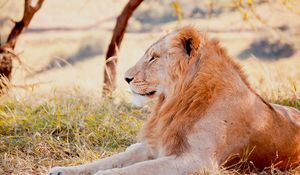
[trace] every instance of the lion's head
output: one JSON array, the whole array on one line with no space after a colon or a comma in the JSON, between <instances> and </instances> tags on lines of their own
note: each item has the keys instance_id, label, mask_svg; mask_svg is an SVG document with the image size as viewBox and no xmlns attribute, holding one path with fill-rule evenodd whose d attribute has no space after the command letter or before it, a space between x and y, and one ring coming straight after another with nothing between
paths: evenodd
<instances>
[{"instance_id":1,"label":"lion's head","mask_svg":"<svg viewBox=\"0 0 300 175\"><path fill-rule=\"evenodd\" d=\"M176 31L165 36L149 47L145 53L139 61L131 68L125 73L125 78L126 82L130 85L131 90L134 96L134 102L136 105L140 105L144 103L147 99L156 97L162 95L167 97L173 93L179 80L182 75L187 73L186 67L190 67L189 64L194 64L195 60L200 48L203 43L204 39L200 32L196 29L192 27L186 27Z\"/></svg>"}]
</instances>

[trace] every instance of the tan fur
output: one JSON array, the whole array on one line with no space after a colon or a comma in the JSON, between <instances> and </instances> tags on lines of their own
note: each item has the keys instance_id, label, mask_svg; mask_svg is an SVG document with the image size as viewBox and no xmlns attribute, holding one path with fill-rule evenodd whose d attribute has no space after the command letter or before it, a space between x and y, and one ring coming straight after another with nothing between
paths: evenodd
<instances>
[{"instance_id":1,"label":"tan fur","mask_svg":"<svg viewBox=\"0 0 300 175\"><path fill-rule=\"evenodd\" d=\"M233 60L219 44L218 40L209 40L203 33L192 27L185 27L166 36L150 47L136 65L127 71L126 77L136 98L151 98L157 101L156 105L141 131L139 137L141 143L126 151L117 155L113 158L109 158L99 161L100 163L89 164L71 168L57 168L51 171L55 175L59 172L66 174L72 170L72 174L80 174L97 172L98 175L109 174L137 174L154 175L183 174L208 170L212 172L227 160L234 155L236 155L225 164L230 165L246 151L250 151L249 158L257 168L263 168L272 164L280 168L289 168L299 165L300 159L300 112L296 109L269 103L263 99L252 89L239 65ZM115 169L115 165L122 167Z\"/></svg>"}]
</instances>

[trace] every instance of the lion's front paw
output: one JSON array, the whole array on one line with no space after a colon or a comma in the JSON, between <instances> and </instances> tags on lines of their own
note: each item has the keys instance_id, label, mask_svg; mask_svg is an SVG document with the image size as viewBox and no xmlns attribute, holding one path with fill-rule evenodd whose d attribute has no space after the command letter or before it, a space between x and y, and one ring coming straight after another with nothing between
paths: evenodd
<instances>
[{"instance_id":1,"label":"lion's front paw","mask_svg":"<svg viewBox=\"0 0 300 175\"><path fill-rule=\"evenodd\" d=\"M51 168L49 171L48 175L72 175L77 174L69 168L67 167L53 167L55 168Z\"/></svg>"}]
</instances>

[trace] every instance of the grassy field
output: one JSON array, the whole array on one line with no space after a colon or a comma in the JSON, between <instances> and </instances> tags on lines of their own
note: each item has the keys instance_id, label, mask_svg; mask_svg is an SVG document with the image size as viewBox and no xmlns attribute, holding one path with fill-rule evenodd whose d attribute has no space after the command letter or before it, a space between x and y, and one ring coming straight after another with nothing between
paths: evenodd
<instances>
[{"instance_id":1,"label":"grassy field","mask_svg":"<svg viewBox=\"0 0 300 175\"><path fill-rule=\"evenodd\" d=\"M114 154L123 150L129 145L135 142L136 134L149 113L148 107L142 108L134 108L120 93L116 93L114 100L101 100L94 94L81 92L77 89L70 89L65 92L55 92L46 99L40 99L41 97L33 94L28 98L4 97L0 104L0 174L45 174L49 167L61 165L76 165L88 162ZM293 106L300 109L300 102L299 97L291 96L287 94L294 94L293 87L289 87L291 91L279 92L283 97L268 95L271 101L286 105ZM271 167L259 174L287 174L287 172L281 172ZM219 174L239 174L242 172L237 172L238 168L227 171L221 169ZM300 174L299 169L289 171L290 174ZM300 87L298 83L296 87Z\"/></svg>"},{"instance_id":2,"label":"grassy field","mask_svg":"<svg viewBox=\"0 0 300 175\"><path fill-rule=\"evenodd\" d=\"M50 166L59 165L73 165L91 161L103 157L108 156L122 150L135 141L135 135L145 118L147 111L133 108L129 103L122 101L116 102L109 100L99 101L90 96L79 97L77 92L71 95L56 95L44 102L34 105L29 103L25 100L8 99L0 104L0 174L38 174L45 173Z\"/></svg>"},{"instance_id":3,"label":"grassy field","mask_svg":"<svg viewBox=\"0 0 300 175\"><path fill-rule=\"evenodd\" d=\"M253 87L268 101L295 107L300 109L300 16L290 12L285 8L275 3L259 5L256 9L263 19L268 19L268 26L263 26L258 20L242 21L240 12L228 10L210 18L190 16L192 11L189 6L185 6L186 18L179 23L172 14L173 10L168 6L169 1L162 5L157 0L154 4L147 0L138 9L131 19L119 53L117 82L118 88L113 96L113 100L100 98L103 76L103 68L105 51L111 36L116 17L127 0L114 0L92 1L72 0L72 3L57 0L45 1L44 6L34 18L27 32L22 35L17 42L16 51L20 56L22 62L14 61L14 69L11 88L8 94L0 98L0 175L21 174L45 174L50 167L61 165L77 165L108 156L123 150L129 145L135 142L137 132L147 117L151 106L140 108L133 107L129 99L130 94L127 86L123 78L124 72L136 62L150 45L165 33L178 27L186 25L193 25L207 32L210 37L217 37L232 56L236 58L249 48L254 41L266 37L273 39L279 38L294 43L295 53L291 56L270 60L252 56L248 59L237 59L243 66ZM0 35L6 36L12 24L9 20L1 21L2 17L18 20L20 16L20 9L14 7L13 0L6 4L4 0L0 0ZM300 174L300 168L286 172L282 172L270 167L264 171L254 173L261 174ZM269 27L275 27L287 26L288 30L282 33L276 33ZM220 170L220 174L238 174L238 168L230 170ZM184 1L185 2L200 4L200 7L207 7L198 0Z\"/></svg>"}]
</instances>

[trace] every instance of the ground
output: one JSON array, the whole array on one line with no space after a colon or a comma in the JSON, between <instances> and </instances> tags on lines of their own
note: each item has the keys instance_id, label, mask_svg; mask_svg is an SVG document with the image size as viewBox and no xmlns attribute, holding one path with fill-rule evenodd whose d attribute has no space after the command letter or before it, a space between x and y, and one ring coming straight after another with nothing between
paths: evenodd
<instances>
[{"instance_id":1,"label":"ground","mask_svg":"<svg viewBox=\"0 0 300 175\"><path fill-rule=\"evenodd\" d=\"M203 14L190 9L207 9L208 5L197 0L181 1L186 3L183 8L184 16L183 21L178 21L174 15L169 1L144 2L137 10L130 22L121 47L119 53L117 90L114 94L113 100L101 98L101 88L103 76L104 55L109 42L116 17L126 2L125 0L114 0L92 1L72 0L72 3L58 0L47 1L34 18L29 28L18 40L16 51L20 56L20 61L15 60L11 89L8 94L2 97L0 101L0 174L45 174L50 167L60 165L75 165L87 162L110 155L123 150L129 145L135 142L136 134L148 115L151 105L141 108L134 108L130 102L130 93L128 87L123 79L124 72L130 67L141 57L148 46L164 34L180 26L191 25L198 27L204 31L211 37L219 38L223 46L227 48L229 54L242 64L249 79L254 88L268 101L296 107L300 110L300 55L299 51L300 31L300 16L289 7L279 3L267 3L256 6L257 13L267 20L268 24L254 19L244 21L240 11L234 11L216 6L216 12L212 14L211 18L200 16ZM263 38L268 38L272 43L279 38L281 42L293 44L293 54L289 56L264 58L253 55L244 55L245 51L251 50L251 44ZM0 0L0 26L1 42L3 42L10 25L6 18L20 19L21 11L18 7L23 4L10 4L14 1ZM260 174L279 173L271 167ZM238 172L234 169L221 173L233 174ZM289 172L292 174L299 174L298 168ZM278 30L286 26L288 30ZM196 8L192 4L201 4Z\"/></svg>"}]
</instances>

